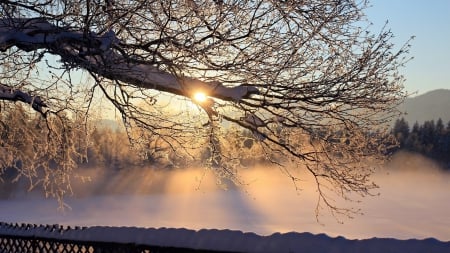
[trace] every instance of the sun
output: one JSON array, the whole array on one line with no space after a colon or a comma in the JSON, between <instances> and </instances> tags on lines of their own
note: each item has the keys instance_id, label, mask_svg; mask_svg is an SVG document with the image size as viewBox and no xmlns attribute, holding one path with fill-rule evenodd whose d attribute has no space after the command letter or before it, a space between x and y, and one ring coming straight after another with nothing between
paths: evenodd
<instances>
[{"instance_id":1,"label":"sun","mask_svg":"<svg viewBox=\"0 0 450 253\"><path fill-rule=\"evenodd\" d=\"M207 97L205 93L203 92L198 92L194 93L193 99L198 103L202 103L206 101L207 99Z\"/></svg>"}]
</instances>

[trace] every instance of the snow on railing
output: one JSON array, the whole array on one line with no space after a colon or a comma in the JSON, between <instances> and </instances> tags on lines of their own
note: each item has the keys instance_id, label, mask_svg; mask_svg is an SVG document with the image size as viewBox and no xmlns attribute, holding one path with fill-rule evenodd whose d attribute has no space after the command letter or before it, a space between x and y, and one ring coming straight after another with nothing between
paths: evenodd
<instances>
[{"instance_id":1,"label":"snow on railing","mask_svg":"<svg viewBox=\"0 0 450 253\"><path fill-rule=\"evenodd\" d=\"M44 252L48 253L59 252L75 253L112 252L299 252L398 252L427 252L431 253L438 252L450 252L450 242L442 242L435 239L413 240L382 239L376 238L361 240L349 240L342 237L332 238L324 234L316 235L308 233L290 233L282 234L278 233L268 236L262 236L252 233L246 233L239 231L205 229L197 231L185 229L159 228L113 227L65 227L58 225L13 224L0 222L0 252L4 253L15 252Z\"/></svg>"}]
</instances>

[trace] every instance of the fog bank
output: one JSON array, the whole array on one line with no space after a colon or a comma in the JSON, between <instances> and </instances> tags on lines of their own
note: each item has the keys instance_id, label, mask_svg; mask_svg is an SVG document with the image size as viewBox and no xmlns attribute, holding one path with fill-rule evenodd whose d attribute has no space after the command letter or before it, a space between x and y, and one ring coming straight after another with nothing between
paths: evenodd
<instances>
[{"instance_id":1,"label":"fog bank","mask_svg":"<svg viewBox=\"0 0 450 253\"><path fill-rule=\"evenodd\" d=\"M314 212L317 196L313 183L306 176L304 181L300 182L301 191L296 191L291 181L276 168L255 168L242 171L242 178L249 183L238 189L231 187L226 190L219 186L211 173L201 169L174 170L166 172L144 169L123 171L116 174L101 170L85 171L92 175L92 182L74 185L75 195L67 200L72 209L58 212L55 200L25 196L0 201L0 221L90 226L94 225L185 228L194 229L209 228L251 231L263 235L290 231L319 233L350 238L394 237L400 239L416 238L420 239L432 237L450 242L450 176L429 160L403 153L396 156L388 166L374 175L374 181L380 185L379 196L363 198L361 203L338 202L339 205L361 208L364 214L356 216L352 219L342 218L343 224L338 223L326 210L321 211L320 224L316 221Z\"/></svg>"}]
</instances>

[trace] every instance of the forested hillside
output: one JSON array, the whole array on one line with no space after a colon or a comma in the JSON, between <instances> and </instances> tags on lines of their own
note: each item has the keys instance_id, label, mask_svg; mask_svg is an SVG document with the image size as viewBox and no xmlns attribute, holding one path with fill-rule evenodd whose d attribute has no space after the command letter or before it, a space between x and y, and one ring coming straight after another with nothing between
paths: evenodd
<instances>
[{"instance_id":1,"label":"forested hillside","mask_svg":"<svg viewBox=\"0 0 450 253\"><path fill-rule=\"evenodd\" d=\"M411 128L409 124L404 118L397 120L392 130L400 145L394 151L403 150L419 153L435 160L442 164L445 169L450 169L450 120L446 125L442 119L426 121L422 124L414 123Z\"/></svg>"}]
</instances>

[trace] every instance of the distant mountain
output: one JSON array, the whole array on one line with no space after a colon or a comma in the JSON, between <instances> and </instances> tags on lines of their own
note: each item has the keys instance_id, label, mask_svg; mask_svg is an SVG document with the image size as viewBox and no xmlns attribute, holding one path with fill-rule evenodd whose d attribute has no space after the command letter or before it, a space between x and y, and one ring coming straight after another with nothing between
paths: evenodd
<instances>
[{"instance_id":1,"label":"distant mountain","mask_svg":"<svg viewBox=\"0 0 450 253\"><path fill-rule=\"evenodd\" d=\"M414 124L417 121L420 125L425 121L435 120L435 121L441 118L446 125L450 120L450 90L446 89L440 89L438 90L434 90L418 96L406 99L404 103L399 107L400 111L407 113L403 116L410 125Z\"/></svg>"}]
</instances>

